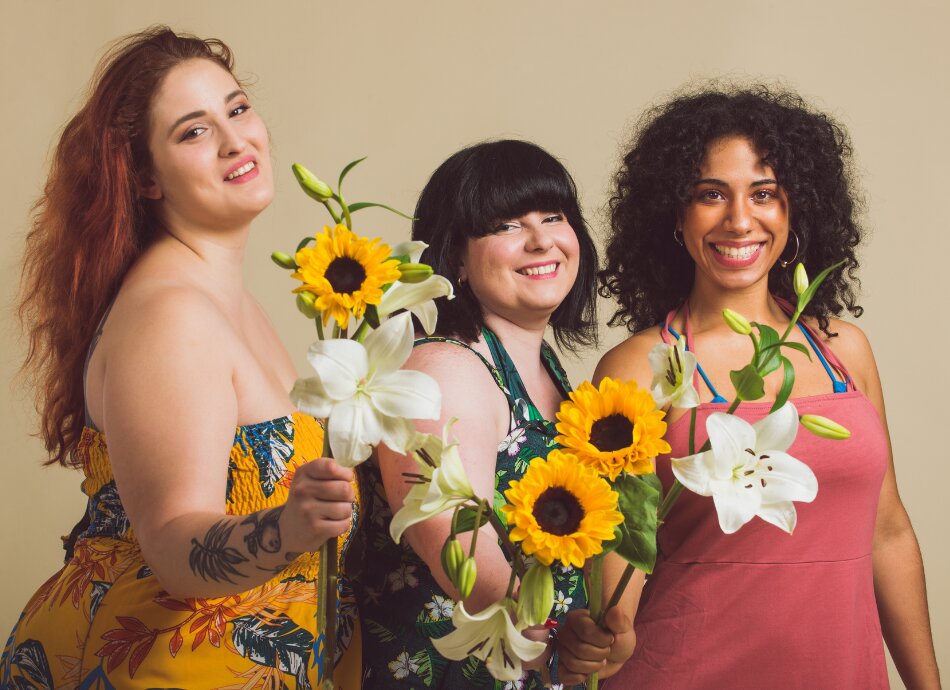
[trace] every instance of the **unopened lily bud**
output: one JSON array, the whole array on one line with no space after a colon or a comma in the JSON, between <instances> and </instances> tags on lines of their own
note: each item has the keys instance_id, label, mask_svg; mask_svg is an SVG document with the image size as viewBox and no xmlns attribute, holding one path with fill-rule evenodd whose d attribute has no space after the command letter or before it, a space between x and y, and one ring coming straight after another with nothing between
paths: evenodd
<instances>
[{"instance_id":1,"label":"unopened lily bud","mask_svg":"<svg viewBox=\"0 0 950 690\"><path fill-rule=\"evenodd\" d=\"M537 563L525 573L522 578L517 607L517 616L519 624L530 625L540 625L546 622L554 605L554 586L553 575L550 568Z\"/></svg>"},{"instance_id":2,"label":"unopened lily bud","mask_svg":"<svg viewBox=\"0 0 950 690\"><path fill-rule=\"evenodd\" d=\"M319 313L315 306L316 297L312 293L306 292L297 293L296 301L296 305L299 311L306 317L311 319L316 318Z\"/></svg>"},{"instance_id":3,"label":"unopened lily bud","mask_svg":"<svg viewBox=\"0 0 950 690\"><path fill-rule=\"evenodd\" d=\"M468 556L459 568L457 586L459 590L460 596L463 599L467 598L473 590L477 575L477 570L474 558Z\"/></svg>"},{"instance_id":4,"label":"unopened lily bud","mask_svg":"<svg viewBox=\"0 0 950 690\"><path fill-rule=\"evenodd\" d=\"M434 274L432 267L426 264L414 263L402 263L397 267L400 272L400 276L399 280L403 283L418 283L422 282Z\"/></svg>"},{"instance_id":5,"label":"unopened lily bud","mask_svg":"<svg viewBox=\"0 0 950 690\"><path fill-rule=\"evenodd\" d=\"M322 203L333 197L333 190L324 182L311 173L308 169L297 163L293 163L292 168L293 172L299 184L306 194L317 201Z\"/></svg>"},{"instance_id":6,"label":"unopened lily bud","mask_svg":"<svg viewBox=\"0 0 950 690\"><path fill-rule=\"evenodd\" d=\"M798 263L795 268L793 279L793 285L796 295L800 295L809 287L809 279L803 263Z\"/></svg>"},{"instance_id":7,"label":"unopened lily bud","mask_svg":"<svg viewBox=\"0 0 950 690\"><path fill-rule=\"evenodd\" d=\"M820 437L835 440L842 440L847 439L851 436L851 432L846 428L830 419L819 415L805 414L800 417L801 424L812 433Z\"/></svg>"},{"instance_id":8,"label":"unopened lily bud","mask_svg":"<svg viewBox=\"0 0 950 690\"><path fill-rule=\"evenodd\" d=\"M752 327L749 321L742 315L728 308L723 310L722 315L728 326L735 332L742 335L749 335L752 331Z\"/></svg>"},{"instance_id":9,"label":"unopened lily bud","mask_svg":"<svg viewBox=\"0 0 950 690\"><path fill-rule=\"evenodd\" d=\"M294 258L282 252L276 251L271 254L272 261L277 265L282 268L290 270L296 270L298 266Z\"/></svg>"},{"instance_id":10,"label":"unopened lily bud","mask_svg":"<svg viewBox=\"0 0 950 690\"><path fill-rule=\"evenodd\" d=\"M462 546L457 539L452 538L447 540L443 547L441 557L442 565L443 569L450 581L454 584L457 582L460 567L465 559L465 554Z\"/></svg>"}]
</instances>

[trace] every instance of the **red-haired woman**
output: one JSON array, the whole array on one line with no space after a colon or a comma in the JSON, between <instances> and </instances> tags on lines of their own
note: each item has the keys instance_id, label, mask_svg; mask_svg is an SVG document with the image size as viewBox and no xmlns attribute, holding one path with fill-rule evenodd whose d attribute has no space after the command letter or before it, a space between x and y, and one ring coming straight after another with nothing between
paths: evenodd
<instances>
[{"instance_id":1,"label":"red-haired woman","mask_svg":"<svg viewBox=\"0 0 950 690\"><path fill-rule=\"evenodd\" d=\"M251 221L269 204L274 194L267 131L232 72L232 56L226 45L157 27L122 40L102 63L87 101L62 134L27 243L21 313L32 340L26 366L36 379L43 434L52 462L82 469L89 501L86 516L70 537L66 566L43 585L28 604L4 650L0 670L1 687L311 687L316 685L315 548L348 528L351 516L351 472L321 458L322 434L315 420L293 411L287 396L296 372L263 311L242 285L242 262Z\"/></svg>"}]
</instances>

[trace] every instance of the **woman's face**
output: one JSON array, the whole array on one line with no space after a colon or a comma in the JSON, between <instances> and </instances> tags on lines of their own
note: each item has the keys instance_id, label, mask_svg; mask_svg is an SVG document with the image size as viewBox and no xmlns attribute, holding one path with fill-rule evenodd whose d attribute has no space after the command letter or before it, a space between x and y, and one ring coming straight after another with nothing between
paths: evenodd
<instances>
[{"instance_id":1,"label":"woman's face","mask_svg":"<svg viewBox=\"0 0 950 690\"><path fill-rule=\"evenodd\" d=\"M568 295L577 277L580 251L576 234L563 213L534 211L521 217L498 222L493 233L482 237L469 239L462 257L460 279L468 283L486 315L496 314L512 322L522 324L548 318Z\"/></svg>"},{"instance_id":2,"label":"woman's face","mask_svg":"<svg viewBox=\"0 0 950 690\"><path fill-rule=\"evenodd\" d=\"M274 196L266 127L258 115L251 108L247 96L228 71L210 60L190 59L170 69L153 98L151 106L149 144L153 166L150 182L146 185L145 196L160 201L163 219L169 228L185 227L216 230L231 230L244 227L269 204Z\"/></svg>"},{"instance_id":3,"label":"woman's face","mask_svg":"<svg viewBox=\"0 0 950 690\"><path fill-rule=\"evenodd\" d=\"M767 280L769 271L782 254L788 238L789 222L788 200L782 188L777 184L773 170L766 164L747 138L735 136L712 141L701 165L700 178L694 185L692 199L684 211L681 223L684 245L696 264L696 285L729 289L742 289Z\"/></svg>"}]
</instances>

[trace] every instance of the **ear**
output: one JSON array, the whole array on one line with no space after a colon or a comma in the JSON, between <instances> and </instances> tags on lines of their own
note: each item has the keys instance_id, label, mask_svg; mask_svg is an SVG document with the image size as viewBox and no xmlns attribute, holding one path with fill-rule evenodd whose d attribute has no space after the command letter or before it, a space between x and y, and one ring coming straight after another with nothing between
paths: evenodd
<instances>
[{"instance_id":1,"label":"ear","mask_svg":"<svg viewBox=\"0 0 950 690\"><path fill-rule=\"evenodd\" d=\"M158 183L149 175L142 175L139 181L139 193L141 197L152 200L159 200L163 198L163 193Z\"/></svg>"}]
</instances>

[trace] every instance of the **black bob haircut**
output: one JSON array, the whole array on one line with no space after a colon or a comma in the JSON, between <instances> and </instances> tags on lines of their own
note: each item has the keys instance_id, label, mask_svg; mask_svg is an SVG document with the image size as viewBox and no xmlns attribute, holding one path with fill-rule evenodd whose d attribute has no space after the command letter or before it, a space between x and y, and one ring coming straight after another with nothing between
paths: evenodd
<instances>
[{"instance_id":1,"label":"black bob haircut","mask_svg":"<svg viewBox=\"0 0 950 690\"><path fill-rule=\"evenodd\" d=\"M429 244L420 259L457 286L455 300L437 299L439 333L469 342L477 340L484 322L481 306L467 283L458 284L460 257L469 239L490 235L499 221L516 218L535 211L562 212L576 234L580 250L577 279L569 294L553 313L550 321L556 341L561 348L574 352L580 347L595 344L597 336L596 309L596 274L598 262L596 249L580 210L574 181L560 162L537 145L520 140L501 140L479 143L453 154L435 170L422 192L415 208L412 238Z\"/></svg>"},{"instance_id":2,"label":"black bob haircut","mask_svg":"<svg viewBox=\"0 0 950 690\"><path fill-rule=\"evenodd\" d=\"M856 302L858 260L855 251L864 235L857 219L862 206L854 191L851 142L845 129L828 115L812 108L797 93L768 85L735 86L713 83L683 92L644 113L635 128L633 138L616 178L610 205L612 231L606 247L607 263L600 275L602 297L614 297L620 305L608 324L624 324L632 333L655 325L671 310L683 304L693 285L695 266L687 251L674 241L673 232L690 199L709 145L720 138L735 136L747 138L772 170L788 196L790 226L800 240L795 262L803 262L812 275L829 266L844 261L821 286L803 313L816 319L821 329L830 337L829 320L846 309L856 317L864 311ZM777 263L769 273L770 292L795 302L791 264L786 271ZM784 255L789 259L794 247L788 247Z\"/></svg>"}]
</instances>

